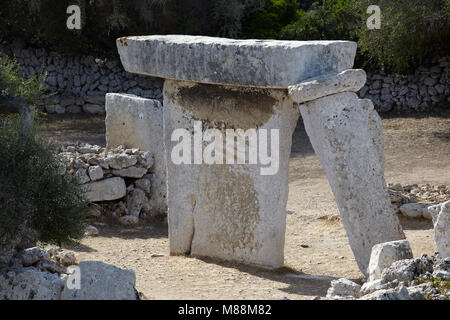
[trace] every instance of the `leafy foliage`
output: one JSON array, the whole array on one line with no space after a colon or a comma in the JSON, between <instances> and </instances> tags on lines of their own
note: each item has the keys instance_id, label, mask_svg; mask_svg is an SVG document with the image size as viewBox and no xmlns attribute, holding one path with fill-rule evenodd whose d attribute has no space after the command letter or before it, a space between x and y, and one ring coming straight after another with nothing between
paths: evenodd
<instances>
[{"instance_id":1,"label":"leafy foliage","mask_svg":"<svg viewBox=\"0 0 450 320\"><path fill-rule=\"evenodd\" d=\"M0 41L12 41L22 38L26 43L66 52L107 56L116 55L115 38L125 35L164 34L184 34L217 36L237 38L265 38L297 40L337 39L358 41L359 48L358 57L370 62L370 66L396 72L405 73L436 56L446 55L449 51L449 22L450 0L294 0L73 0L11 0L0 7ZM66 8L74 3L81 7L82 30L68 30L65 26L67 17ZM381 9L381 29L369 30L365 24L369 15L366 11L369 5L378 5Z\"/></svg>"},{"instance_id":2,"label":"leafy foliage","mask_svg":"<svg viewBox=\"0 0 450 320\"><path fill-rule=\"evenodd\" d=\"M26 103L30 104L38 102L48 95L45 94L45 80L46 74L44 73L40 75L33 75L28 78L21 77L20 67L16 60L0 54L0 96L7 96L15 98L22 98Z\"/></svg>"},{"instance_id":3,"label":"leafy foliage","mask_svg":"<svg viewBox=\"0 0 450 320\"><path fill-rule=\"evenodd\" d=\"M232 37L237 37L241 35L242 22L245 17L264 8L267 0L113 0L11 0L0 7L0 39L10 42L20 38L27 43L70 53L98 54L107 56L116 55L115 38L125 35L162 34L174 33ZM67 7L74 4L79 5L81 10L82 24L81 30L70 30L66 28Z\"/></svg>"},{"instance_id":4,"label":"leafy foliage","mask_svg":"<svg viewBox=\"0 0 450 320\"><path fill-rule=\"evenodd\" d=\"M245 26L243 30L245 37L268 39L275 39L280 37L280 32L284 26L294 21L297 16L297 12L299 5L296 0L271 0L265 9L265 10L259 13L251 15L245 22Z\"/></svg>"},{"instance_id":5,"label":"leafy foliage","mask_svg":"<svg viewBox=\"0 0 450 320\"><path fill-rule=\"evenodd\" d=\"M376 65L388 71L403 73L414 70L418 66L426 63L435 56L442 56L450 52L450 45L448 39L450 39L450 0L398 0L394 1L386 0L371 1L367 0L361 0L359 6L367 8L369 4L378 4L381 9L381 29L369 30L363 23L358 30L359 47L362 53ZM364 22L369 14L364 14Z\"/></svg>"},{"instance_id":6,"label":"leafy foliage","mask_svg":"<svg viewBox=\"0 0 450 320\"><path fill-rule=\"evenodd\" d=\"M418 283L419 284L428 283L432 283L433 287L441 294L445 297L446 300L450 300L450 281L447 281L443 280L439 277L430 279L431 280L426 280L422 278L419 277L415 279ZM432 298L427 294L426 298L429 300Z\"/></svg>"},{"instance_id":7,"label":"leafy foliage","mask_svg":"<svg viewBox=\"0 0 450 320\"><path fill-rule=\"evenodd\" d=\"M80 238L83 234L83 228L84 213L87 207L83 189L71 175L62 175L58 174L59 162L51 150L51 144L40 134L37 125L30 126L25 130L20 128L18 115L0 118L0 248L6 248L19 239L29 238L32 232L36 234L36 240L58 244Z\"/></svg>"},{"instance_id":8,"label":"leafy foliage","mask_svg":"<svg viewBox=\"0 0 450 320\"><path fill-rule=\"evenodd\" d=\"M360 8L355 0L325 0L313 3L312 8L307 12L301 10L297 11L297 21L285 26L280 34L280 38L286 39L305 40L334 40L338 39L355 40L356 36L355 28L361 22L361 17Z\"/></svg>"}]
</instances>

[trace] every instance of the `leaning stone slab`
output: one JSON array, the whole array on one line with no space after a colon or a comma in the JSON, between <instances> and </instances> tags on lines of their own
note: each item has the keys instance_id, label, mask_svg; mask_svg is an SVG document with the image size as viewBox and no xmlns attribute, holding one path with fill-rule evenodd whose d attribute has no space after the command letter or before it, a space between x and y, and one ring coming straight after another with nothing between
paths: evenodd
<instances>
[{"instance_id":1,"label":"leaning stone slab","mask_svg":"<svg viewBox=\"0 0 450 320\"><path fill-rule=\"evenodd\" d=\"M372 136L374 144L377 150L379 160L383 173L385 168L385 141L383 131L382 122L381 118L375 109L373 104L371 100L367 99L360 99L360 105L362 109L362 112L368 115L368 121L370 133Z\"/></svg>"},{"instance_id":2,"label":"leaning stone slab","mask_svg":"<svg viewBox=\"0 0 450 320\"><path fill-rule=\"evenodd\" d=\"M436 245L438 251L442 257L450 257L450 201L449 201L433 206L429 207L428 210L432 217L434 226L434 238Z\"/></svg>"},{"instance_id":3,"label":"leaning stone slab","mask_svg":"<svg viewBox=\"0 0 450 320\"><path fill-rule=\"evenodd\" d=\"M108 148L112 148L122 145L132 148L137 148L150 152L154 159L153 173L151 178L152 188L152 196L149 203L153 210L157 212L165 212L167 208L166 185L166 171L163 132L163 108L159 100L147 99L133 95L127 94L107 93L106 96L106 140Z\"/></svg>"},{"instance_id":4,"label":"leaning stone slab","mask_svg":"<svg viewBox=\"0 0 450 320\"><path fill-rule=\"evenodd\" d=\"M122 198L126 195L126 187L124 179L120 177L115 177L83 185L86 189L86 195L89 201L95 202L116 200Z\"/></svg>"},{"instance_id":5,"label":"leaning stone slab","mask_svg":"<svg viewBox=\"0 0 450 320\"><path fill-rule=\"evenodd\" d=\"M291 41L269 40L238 40L199 36L173 35L154 35L118 38L116 42L122 63L126 71L169 79L185 80L206 83L264 87L284 88L298 83L309 78L329 73L337 73L352 67L356 51L356 43L348 41Z\"/></svg>"},{"instance_id":6,"label":"leaning stone slab","mask_svg":"<svg viewBox=\"0 0 450 320\"><path fill-rule=\"evenodd\" d=\"M248 88L225 86L218 86L188 82L166 80L164 86L164 120L166 152L168 171L168 192L170 253L175 254L190 254L194 256L204 256L275 268L283 265L286 212L286 205L288 194L288 166L292 137L299 114L285 90ZM225 141L228 129L239 128L243 130L256 129L267 130L267 140L271 141L271 129L278 130L279 138L279 145L274 141L273 149L279 152L279 165L271 175L262 175L260 171L270 167L260 163L250 164L248 159L239 165L233 156L233 164L226 164L226 158L222 155L223 164L194 163L194 156L190 158L190 163L179 163L173 160L172 154L178 155L175 148L180 141L171 137L174 131L181 128L187 133L201 133L201 128L195 128L196 121L200 121L206 128L219 130ZM189 151L193 156L196 151L195 141L190 140ZM237 147L234 143L226 148L226 152L232 151L237 155ZM207 143L201 142L204 150Z\"/></svg>"},{"instance_id":7,"label":"leaning stone slab","mask_svg":"<svg viewBox=\"0 0 450 320\"><path fill-rule=\"evenodd\" d=\"M408 241L406 240L401 240L397 241L393 241L385 243L378 244L373 246L371 254L369 266L368 265L369 282L381 279L382 273L384 269L389 267L396 261L405 259L409 259L413 258L413 254Z\"/></svg>"},{"instance_id":8,"label":"leaning stone slab","mask_svg":"<svg viewBox=\"0 0 450 320\"><path fill-rule=\"evenodd\" d=\"M62 300L136 300L135 283L136 279L134 271L121 269L109 264L98 261L83 261L78 264L81 278L79 289L74 289L69 287L70 281L66 282L62 294Z\"/></svg>"},{"instance_id":9,"label":"leaning stone slab","mask_svg":"<svg viewBox=\"0 0 450 320\"><path fill-rule=\"evenodd\" d=\"M289 94L293 97L294 102L299 103L310 101L329 95L342 92L357 92L363 87L366 81L366 73L361 69L349 69L336 74L329 74L321 75L312 79L308 79L298 84L288 87Z\"/></svg>"},{"instance_id":10,"label":"leaning stone slab","mask_svg":"<svg viewBox=\"0 0 450 320\"><path fill-rule=\"evenodd\" d=\"M346 92L328 96L300 105L300 109L307 133L325 171L336 199L344 227L348 235L350 244L360 269L366 276L372 247L379 243L405 239L402 229L390 203L384 177L383 165L380 160L379 152L370 129L368 109L363 107L360 101L355 93Z\"/></svg>"}]
</instances>

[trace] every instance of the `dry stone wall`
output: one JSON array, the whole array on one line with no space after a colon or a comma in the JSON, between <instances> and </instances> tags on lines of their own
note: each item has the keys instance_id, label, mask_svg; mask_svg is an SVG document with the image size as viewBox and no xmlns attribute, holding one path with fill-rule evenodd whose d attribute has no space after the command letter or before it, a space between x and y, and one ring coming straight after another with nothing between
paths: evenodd
<instances>
[{"instance_id":1,"label":"dry stone wall","mask_svg":"<svg viewBox=\"0 0 450 320\"><path fill-rule=\"evenodd\" d=\"M425 111L435 106L448 103L450 98L450 57L444 57L434 62L432 66L427 68L423 67L419 67L414 74L403 76L390 75L383 73L367 73L367 84L357 93L360 97L372 100L372 101L379 111L384 112L392 110L403 111Z\"/></svg>"},{"instance_id":2,"label":"dry stone wall","mask_svg":"<svg viewBox=\"0 0 450 320\"><path fill-rule=\"evenodd\" d=\"M61 147L58 157L62 160L61 174L67 173L76 176L81 184L85 185L87 198L91 201L102 204L103 211L116 218L124 225L130 225L138 223L140 218L158 214L151 206L149 200L152 196L152 187L151 183L154 166L154 159L150 152L137 149L125 149L122 145L112 149L86 144L79 144L74 146ZM89 214L96 215L103 213L95 211Z\"/></svg>"},{"instance_id":3,"label":"dry stone wall","mask_svg":"<svg viewBox=\"0 0 450 320\"><path fill-rule=\"evenodd\" d=\"M94 58L93 56L69 56L60 54L56 52L50 52L44 49L22 48L18 46L0 46L0 51L8 55L15 56L22 67L25 75L38 74L42 72L47 72L46 84L49 92L57 92L57 94L47 98L44 104L44 110L48 113L74 113L105 114L105 93L110 92L118 92L138 95L142 97L162 100L162 80L157 78L139 76L124 71L119 60Z\"/></svg>"},{"instance_id":4,"label":"dry stone wall","mask_svg":"<svg viewBox=\"0 0 450 320\"><path fill-rule=\"evenodd\" d=\"M104 114L105 93L126 93L162 101L162 95L163 79L133 74L125 71L122 67L119 60L99 59L92 56L83 56L71 57L43 49L23 48L15 44L14 46L0 46L0 52L16 56L18 60L24 67L26 74L38 73L42 70L48 72L47 84L49 91L59 93L49 98L45 103L45 111L49 113L76 113L85 112L91 114ZM367 72L367 84L357 93L360 98L371 99L378 111L385 112L393 110L402 111L426 111L438 105L448 103L450 98L450 57L444 57L436 61L429 67L419 67L414 74L404 76L387 74L382 72Z\"/></svg>"}]
</instances>

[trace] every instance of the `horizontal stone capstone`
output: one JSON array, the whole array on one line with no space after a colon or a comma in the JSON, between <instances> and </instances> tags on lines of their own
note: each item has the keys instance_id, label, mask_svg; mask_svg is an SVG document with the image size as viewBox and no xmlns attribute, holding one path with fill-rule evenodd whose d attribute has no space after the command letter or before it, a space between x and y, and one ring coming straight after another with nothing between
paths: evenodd
<instances>
[{"instance_id":1,"label":"horizontal stone capstone","mask_svg":"<svg viewBox=\"0 0 450 320\"><path fill-rule=\"evenodd\" d=\"M356 50L356 43L349 41L292 41L270 40L238 40L199 36L173 35L154 35L146 36L124 37L117 39L117 45L122 63L127 72L160 77L168 79L192 81L206 83L261 87L284 88L302 81L306 79L328 73L337 72L352 68Z\"/></svg>"}]
</instances>

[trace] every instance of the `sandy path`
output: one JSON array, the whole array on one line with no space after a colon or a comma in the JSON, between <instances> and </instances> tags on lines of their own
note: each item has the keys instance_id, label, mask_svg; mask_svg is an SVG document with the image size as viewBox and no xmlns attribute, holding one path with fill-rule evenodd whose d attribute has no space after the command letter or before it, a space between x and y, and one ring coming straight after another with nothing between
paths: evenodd
<instances>
[{"instance_id":1,"label":"sandy path","mask_svg":"<svg viewBox=\"0 0 450 320\"><path fill-rule=\"evenodd\" d=\"M320 164L308 140L300 121L295 133L289 172L289 196L287 209L296 212L287 216L285 255L285 267L280 270L272 271L214 261L183 257L172 257L168 255L169 243L167 236L167 226L162 222L156 222L133 229L111 225L99 226L100 236L84 238L80 245L72 248L80 260L101 260L123 268L134 269L137 277L137 289L150 299L276 299L282 297L293 299L308 299L325 295L330 281L334 278L345 277L359 281L363 278L358 269L347 240L332 193ZM403 183L429 183L450 185L450 116L395 118L384 119L383 123L386 140L386 178L388 182ZM425 253L431 254L435 251L431 222L401 218L402 224L415 256Z\"/></svg>"}]
</instances>

